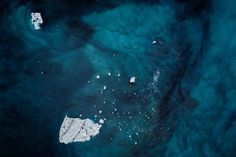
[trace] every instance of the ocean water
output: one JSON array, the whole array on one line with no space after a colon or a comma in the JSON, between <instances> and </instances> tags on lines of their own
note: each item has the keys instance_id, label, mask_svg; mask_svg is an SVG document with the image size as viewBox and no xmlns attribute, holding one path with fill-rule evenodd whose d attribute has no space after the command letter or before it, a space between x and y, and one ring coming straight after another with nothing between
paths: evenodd
<instances>
[{"instance_id":1,"label":"ocean water","mask_svg":"<svg viewBox=\"0 0 236 157\"><path fill-rule=\"evenodd\" d=\"M187 1L179 0L142 0L94 0L89 2L84 0L50 1L19 1L2 0L0 4L1 9L0 42L0 116L1 120L0 139L0 157L143 157L232 157L236 156L236 52L236 1L232 0L191 0ZM61 124L66 115L73 118L88 118L98 123L99 119L106 119L99 133L89 141L66 144L60 143L58 139ZM31 22L31 12L41 12L43 23L40 30L35 30ZM129 85L129 79L133 76L137 78L135 85Z\"/></svg>"}]
</instances>

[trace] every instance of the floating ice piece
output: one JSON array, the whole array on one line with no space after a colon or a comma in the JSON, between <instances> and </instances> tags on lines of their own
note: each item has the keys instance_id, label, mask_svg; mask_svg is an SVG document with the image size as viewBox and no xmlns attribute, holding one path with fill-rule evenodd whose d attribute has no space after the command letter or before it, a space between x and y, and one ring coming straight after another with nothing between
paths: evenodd
<instances>
[{"instance_id":1,"label":"floating ice piece","mask_svg":"<svg viewBox=\"0 0 236 157\"><path fill-rule=\"evenodd\" d=\"M69 116L65 116L64 120L61 126L59 134L59 139L60 143L64 143L66 144L74 142L82 142L89 141L91 137L93 137L98 134L101 127L104 122L105 121L101 121L102 123L95 123L91 120L89 119L71 118L67 117Z\"/></svg>"},{"instance_id":2,"label":"floating ice piece","mask_svg":"<svg viewBox=\"0 0 236 157\"><path fill-rule=\"evenodd\" d=\"M95 77L98 79L100 79L100 76L98 75Z\"/></svg>"},{"instance_id":3,"label":"floating ice piece","mask_svg":"<svg viewBox=\"0 0 236 157\"><path fill-rule=\"evenodd\" d=\"M31 13L31 18L32 16L31 21L33 26L34 24L34 29L37 30L41 29L40 25L43 23L43 20L41 16L41 13L35 12L37 13Z\"/></svg>"},{"instance_id":4,"label":"floating ice piece","mask_svg":"<svg viewBox=\"0 0 236 157\"><path fill-rule=\"evenodd\" d=\"M134 84L136 81L136 77L131 77L129 81L130 84Z\"/></svg>"},{"instance_id":5,"label":"floating ice piece","mask_svg":"<svg viewBox=\"0 0 236 157\"><path fill-rule=\"evenodd\" d=\"M103 124L104 122L103 118L102 120L101 118L99 121L100 124Z\"/></svg>"},{"instance_id":6,"label":"floating ice piece","mask_svg":"<svg viewBox=\"0 0 236 157\"><path fill-rule=\"evenodd\" d=\"M156 44L157 42L158 41L154 40L153 39L152 44Z\"/></svg>"}]
</instances>

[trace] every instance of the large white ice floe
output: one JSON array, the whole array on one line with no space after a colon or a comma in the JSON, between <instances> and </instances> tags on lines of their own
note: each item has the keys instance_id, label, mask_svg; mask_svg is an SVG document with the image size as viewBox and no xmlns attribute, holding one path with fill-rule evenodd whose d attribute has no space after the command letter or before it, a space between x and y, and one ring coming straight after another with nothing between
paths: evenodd
<instances>
[{"instance_id":1,"label":"large white ice floe","mask_svg":"<svg viewBox=\"0 0 236 157\"><path fill-rule=\"evenodd\" d=\"M65 116L64 120L61 126L59 134L59 139L60 143L64 143L67 144L73 142L84 142L90 140L91 137L93 137L98 134L101 127L102 127L102 123L95 123L91 120L89 119L71 118L67 117L69 116Z\"/></svg>"},{"instance_id":2,"label":"large white ice floe","mask_svg":"<svg viewBox=\"0 0 236 157\"><path fill-rule=\"evenodd\" d=\"M31 18L32 16L31 20L32 24L33 25L35 30L38 30L42 28L40 26L43 22L43 20L41 16L41 13L36 13L38 12L34 13L31 13Z\"/></svg>"}]
</instances>

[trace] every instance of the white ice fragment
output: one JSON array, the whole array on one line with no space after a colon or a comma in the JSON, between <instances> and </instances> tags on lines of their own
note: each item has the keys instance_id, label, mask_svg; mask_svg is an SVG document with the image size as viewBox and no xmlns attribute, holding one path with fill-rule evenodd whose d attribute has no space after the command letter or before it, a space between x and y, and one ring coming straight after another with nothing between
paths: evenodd
<instances>
[{"instance_id":1,"label":"white ice fragment","mask_svg":"<svg viewBox=\"0 0 236 157\"><path fill-rule=\"evenodd\" d=\"M120 77L120 73L118 73L117 76Z\"/></svg>"},{"instance_id":2,"label":"white ice fragment","mask_svg":"<svg viewBox=\"0 0 236 157\"><path fill-rule=\"evenodd\" d=\"M106 90L106 86L104 86L103 89Z\"/></svg>"},{"instance_id":3,"label":"white ice fragment","mask_svg":"<svg viewBox=\"0 0 236 157\"><path fill-rule=\"evenodd\" d=\"M72 118L70 118L67 116L66 115L61 126L59 134L59 139L60 143L64 143L66 144L74 142L84 142L90 140L91 137L93 137L98 134L100 129L102 126L102 125L98 123L94 123L92 120L88 119Z\"/></svg>"},{"instance_id":4,"label":"white ice fragment","mask_svg":"<svg viewBox=\"0 0 236 157\"><path fill-rule=\"evenodd\" d=\"M158 41L154 40L153 39L152 44L156 44L157 42Z\"/></svg>"},{"instance_id":5,"label":"white ice fragment","mask_svg":"<svg viewBox=\"0 0 236 157\"><path fill-rule=\"evenodd\" d=\"M136 77L131 77L129 81L131 84L135 83L136 81Z\"/></svg>"},{"instance_id":6,"label":"white ice fragment","mask_svg":"<svg viewBox=\"0 0 236 157\"><path fill-rule=\"evenodd\" d=\"M34 24L34 29L37 30L41 29L40 25L43 23L43 20L41 16L41 13L35 12L37 13L31 13L31 18L32 16L31 21L33 26Z\"/></svg>"},{"instance_id":7,"label":"white ice fragment","mask_svg":"<svg viewBox=\"0 0 236 157\"><path fill-rule=\"evenodd\" d=\"M100 124L103 124L104 122L103 118L102 120L101 118L99 121Z\"/></svg>"},{"instance_id":8,"label":"white ice fragment","mask_svg":"<svg viewBox=\"0 0 236 157\"><path fill-rule=\"evenodd\" d=\"M101 77L98 75L95 77L98 79Z\"/></svg>"},{"instance_id":9,"label":"white ice fragment","mask_svg":"<svg viewBox=\"0 0 236 157\"><path fill-rule=\"evenodd\" d=\"M111 76L111 74L112 73L108 72L108 75Z\"/></svg>"},{"instance_id":10,"label":"white ice fragment","mask_svg":"<svg viewBox=\"0 0 236 157\"><path fill-rule=\"evenodd\" d=\"M102 112L100 109L99 111L100 115Z\"/></svg>"}]
</instances>

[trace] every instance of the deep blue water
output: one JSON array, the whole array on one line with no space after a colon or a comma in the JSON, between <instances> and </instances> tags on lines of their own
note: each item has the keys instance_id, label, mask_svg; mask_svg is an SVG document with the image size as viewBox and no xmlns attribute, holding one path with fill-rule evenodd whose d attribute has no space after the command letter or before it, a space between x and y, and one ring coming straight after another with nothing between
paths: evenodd
<instances>
[{"instance_id":1,"label":"deep blue water","mask_svg":"<svg viewBox=\"0 0 236 157\"><path fill-rule=\"evenodd\" d=\"M236 157L236 10L236 0L216 0L212 1L196 0L185 1L181 0L145 0L94 0L89 2L84 0L58 2L57 0L38 1L19 1L2 0L0 4L1 14L0 37L0 116L1 120L0 139L0 157L143 157ZM99 133L88 142L80 143L63 144L58 141L59 128L66 114L70 117L90 118L96 122L101 118L107 118ZM35 30L31 24L31 12L41 12L44 21L40 30ZM137 81L135 85L129 85L129 78L136 75ZM99 75L100 79L95 78Z\"/></svg>"}]
</instances>

